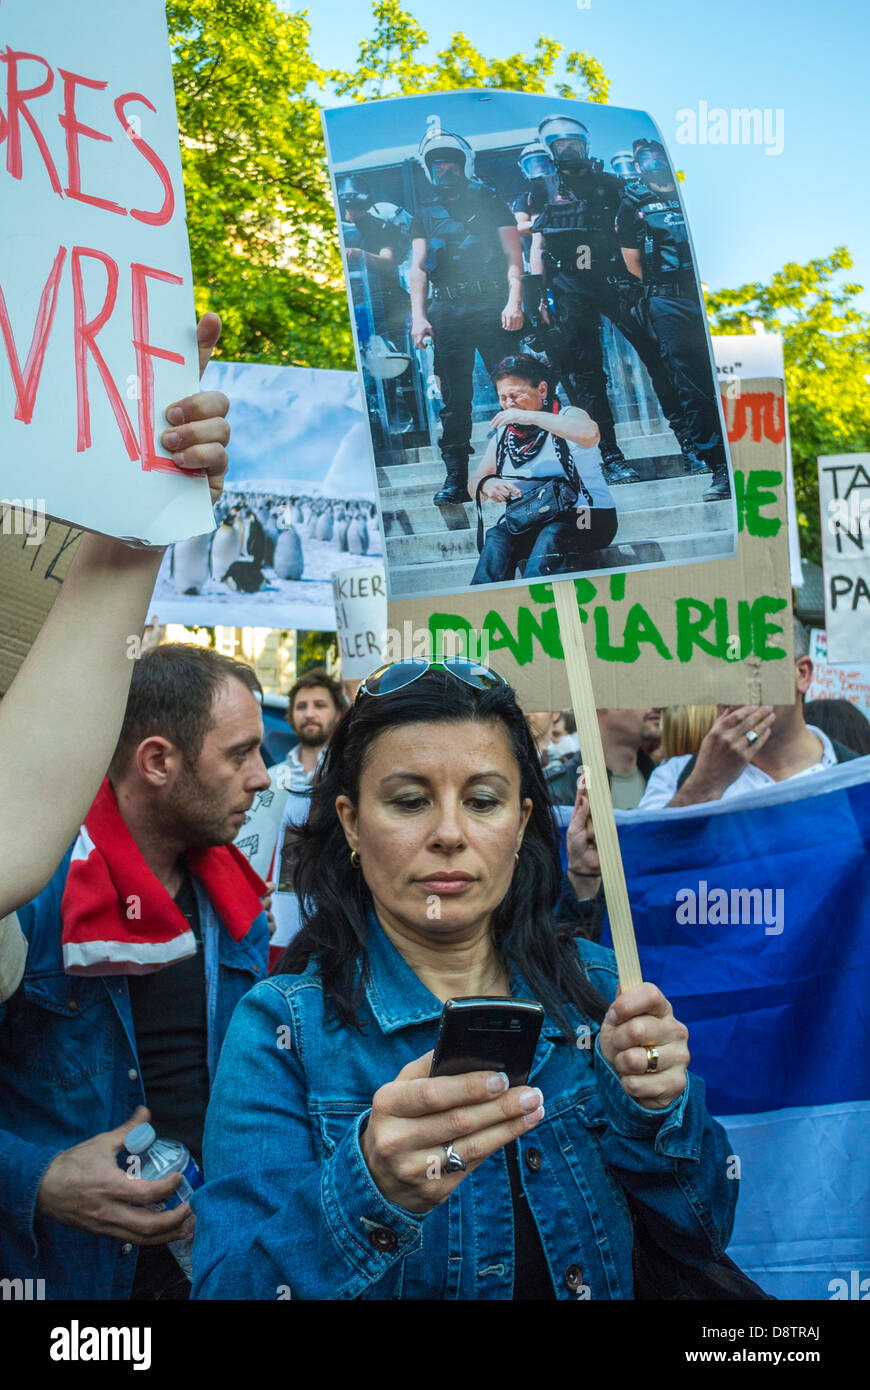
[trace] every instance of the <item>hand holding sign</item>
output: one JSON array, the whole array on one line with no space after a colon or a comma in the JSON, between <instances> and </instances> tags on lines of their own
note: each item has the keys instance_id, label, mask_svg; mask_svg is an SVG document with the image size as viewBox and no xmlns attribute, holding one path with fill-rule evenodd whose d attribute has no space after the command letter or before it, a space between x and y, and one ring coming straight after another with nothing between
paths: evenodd
<instances>
[{"instance_id":1,"label":"hand holding sign","mask_svg":"<svg viewBox=\"0 0 870 1390\"><path fill-rule=\"evenodd\" d=\"M166 411L166 418L172 428L164 431L160 441L172 454L173 462L182 468L205 471L208 475L213 505L220 498L227 469L226 446L229 440L230 430L226 418L230 402L223 392L203 391L172 404ZM197 329L200 372L202 376L220 337L221 321L217 314L207 313L199 322Z\"/></svg>"}]
</instances>

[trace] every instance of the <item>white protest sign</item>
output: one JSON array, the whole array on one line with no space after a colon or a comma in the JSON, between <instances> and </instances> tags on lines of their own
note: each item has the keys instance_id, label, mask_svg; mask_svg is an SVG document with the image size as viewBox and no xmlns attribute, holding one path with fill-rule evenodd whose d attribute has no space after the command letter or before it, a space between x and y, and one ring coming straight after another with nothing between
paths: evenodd
<instances>
[{"instance_id":1,"label":"white protest sign","mask_svg":"<svg viewBox=\"0 0 870 1390\"><path fill-rule=\"evenodd\" d=\"M343 679L362 679L380 664L382 659L382 635L387 628L387 597L383 565L354 567L333 572L332 580L337 632Z\"/></svg>"},{"instance_id":2,"label":"white protest sign","mask_svg":"<svg viewBox=\"0 0 870 1390\"><path fill-rule=\"evenodd\" d=\"M769 333L747 334L713 336L714 352L721 391L726 402L736 400L741 394L741 381L752 378L774 377L785 381L785 371L782 335ZM783 397L785 440L786 496L790 570L792 587L801 587L804 581L801 567L793 467L791 456L787 398Z\"/></svg>"},{"instance_id":3,"label":"white protest sign","mask_svg":"<svg viewBox=\"0 0 870 1390\"><path fill-rule=\"evenodd\" d=\"M163 0L142 0L128 7L106 0L63 6L51 0L4 0L0 9L0 178L3 218L0 228L0 497L109 535L158 545L214 529L207 481L180 471L159 444L166 405L199 390L192 280L169 48Z\"/></svg>"},{"instance_id":4,"label":"white protest sign","mask_svg":"<svg viewBox=\"0 0 870 1390\"><path fill-rule=\"evenodd\" d=\"M806 693L806 700L810 701L822 699L846 699L870 719L870 663L854 663L850 665L836 665L828 663L827 648L827 636L824 630L812 629L810 633L810 655L814 668L812 681Z\"/></svg>"},{"instance_id":5,"label":"white protest sign","mask_svg":"<svg viewBox=\"0 0 870 1390\"><path fill-rule=\"evenodd\" d=\"M820 509L828 660L835 664L870 661L870 453L830 456L820 456L818 460Z\"/></svg>"},{"instance_id":6,"label":"white protest sign","mask_svg":"<svg viewBox=\"0 0 870 1390\"><path fill-rule=\"evenodd\" d=\"M247 857L253 868L263 880L267 880L275 849L279 827L289 792L277 777L271 774L271 787L258 792L234 843L236 848Z\"/></svg>"}]
</instances>

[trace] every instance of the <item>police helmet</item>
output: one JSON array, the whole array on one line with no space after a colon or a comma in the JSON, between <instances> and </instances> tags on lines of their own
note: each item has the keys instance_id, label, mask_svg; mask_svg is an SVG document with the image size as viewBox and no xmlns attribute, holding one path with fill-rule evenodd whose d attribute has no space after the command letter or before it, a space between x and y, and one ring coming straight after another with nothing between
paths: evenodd
<instances>
[{"instance_id":1,"label":"police helmet","mask_svg":"<svg viewBox=\"0 0 870 1390\"><path fill-rule=\"evenodd\" d=\"M664 147L659 140L638 139L633 142L634 160L642 175L653 174L665 174L669 179L673 180L672 170Z\"/></svg>"},{"instance_id":2,"label":"police helmet","mask_svg":"<svg viewBox=\"0 0 870 1390\"><path fill-rule=\"evenodd\" d=\"M337 192L342 210L352 209L358 211L363 211L371 205L372 201L371 190L366 180L358 176L345 176L338 185Z\"/></svg>"},{"instance_id":3,"label":"police helmet","mask_svg":"<svg viewBox=\"0 0 870 1390\"><path fill-rule=\"evenodd\" d=\"M530 181L536 178L552 176L554 172L553 162L548 149L541 141L534 141L524 147L521 152L518 161L518 165L526 179Z\"/></svg>"},{"instance_id":4,"label":"police helmet","mask_svg":"<svg viewBox=\"0 0 870 1390\"><path fill-rule=\"evenodd\" d=\"M633 151L629 150L620 150L612 156L610 162L613 172L620 177L633 180L636 176Z\"/></svg>"},{"instance_id":5,"label":"police helmet","mask_svg":"<svg viewBox=\"0 0 870 1390\"><path fill-rule=\"evenodd\" d=\"M582 122L572 116L556 115L547 118L541 122L538 128L539 137L548 149L554 162L559 168L567 169L585 167L589 162L589 139L588 130ZM567 140L571 142L574 148L568 148L558 152L555 147L558 142Z\"/></svg>"},{"instance_id":6,"label":"police helmet","mask_svg":"<svg viewBox=\"0 0 870 1390\"><path fill-rule=\"evenodd\" d=\"M439 186L439 180L432 167L437 160L448 158L461 167L464 180L469 181L474 178L474 155L469 143L462 137L440 129L434 132L427 132L421 140L417 154L417 158L429 182L434 186Z\"/></svg>"}]
</instances>

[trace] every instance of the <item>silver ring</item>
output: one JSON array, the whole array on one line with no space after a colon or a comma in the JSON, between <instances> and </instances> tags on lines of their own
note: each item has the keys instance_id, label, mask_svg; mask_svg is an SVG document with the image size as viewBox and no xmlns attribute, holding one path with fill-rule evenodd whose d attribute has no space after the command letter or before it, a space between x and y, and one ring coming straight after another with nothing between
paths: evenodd
<instances>
[{"instance_id":1,"label":"silver ring","mask_svg":"<svg viewBox=\"0 0 870 1390\"><path fill-rule=\"evenodd\" d=\"M467 1166L465 1162L461 1157L454 1149L452 1143L447 1143L443 1145L446 1155L445 1170L450 1173L465 1171Z\"/></svg>"},{"instance_id":2,"label":"silver ring","mask_svg":"<svg viewBox=\"0 0 870 1390\"><path fill-rule=\"evenodd\" d=\"M755 744L759 738L758 734L754 729L749 729L746 734L747 742L751 745Z\"/></svg>"}]
</instances>

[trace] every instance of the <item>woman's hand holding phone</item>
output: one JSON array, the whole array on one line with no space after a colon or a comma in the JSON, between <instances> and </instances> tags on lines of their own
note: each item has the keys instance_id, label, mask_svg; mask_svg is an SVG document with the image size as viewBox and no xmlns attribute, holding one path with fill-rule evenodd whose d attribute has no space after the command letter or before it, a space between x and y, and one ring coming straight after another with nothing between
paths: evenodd
<instances>
[{"instance_id":1,"label":"woman's hand holding phone","mask_svg":"<svg viewBox=\"0 0 870 1390\"><path fill-rule=\"evenodd\" d=\"M505 1074L482 1070L453 1076L431 1077L432 1051L406 1065L395 1080L376 1091L368 1123L361 1140L362 1152L374 1182L386 1199L415 1214L424 1214L447 1199L460 1182L494 1152L535 1127L544 1116L542 1092L527 1086L509 1087ZM444 1146L451 1142L466 1165L465 1171L447 1173Z\"/></svg>"}]
</instances>

